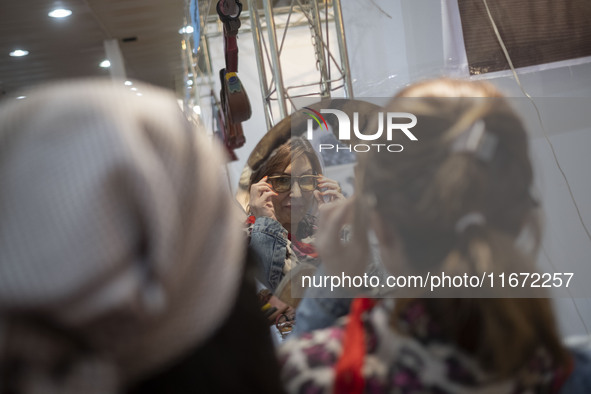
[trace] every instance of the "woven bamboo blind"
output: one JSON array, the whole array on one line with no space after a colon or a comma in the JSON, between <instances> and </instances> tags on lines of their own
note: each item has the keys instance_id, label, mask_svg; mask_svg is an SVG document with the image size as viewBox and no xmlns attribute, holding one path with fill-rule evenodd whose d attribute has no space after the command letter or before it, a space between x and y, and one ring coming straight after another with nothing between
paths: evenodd
<instances>
[{"instance_id":1,"label":"woven bamboo blind","mask_svg":"<svg viewBox=\"0 0 591 394\"><path fill-rule=\"evenodd\" d=\"M591 56L591 0L488 0L489 8L513 63L515 67L523 67L582 57ZM458 0L466 51L471 75L510 69L496 37L482 0Z\"/></svg>"}]
</instances>

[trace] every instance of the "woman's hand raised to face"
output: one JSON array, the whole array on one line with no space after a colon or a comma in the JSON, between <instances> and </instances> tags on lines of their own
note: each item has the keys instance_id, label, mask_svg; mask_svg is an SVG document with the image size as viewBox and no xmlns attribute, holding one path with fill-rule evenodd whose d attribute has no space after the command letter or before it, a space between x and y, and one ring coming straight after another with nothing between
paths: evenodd
<instances>
[{"instance_id":1,"label":"woman's hand raised to face","mask_svg":"<svg viewBox=\"0 0 591 394\"><path fill-rule=\"evenodd\" d=\"M314 190L314 196L318 202L319 207L320 206L325 203L332 202L340 200L344 200L345 198L338 182L329 178L323 176L319 176L318 181L318 190Z\"/></svg>"},{"instance_id":2,"label":"woman's hand raised to face","mask_svg":"<svg viewBox=\"0 0 591 394\"><path fill-rule=\"evenodd\" d=\"M259 182L252 184L250 191L250 213L256 217L269 217L276 220L275 212L272 200L272 197L278 195L266 181L268 177L264 176Z\"/></svg>"}]
</instances>

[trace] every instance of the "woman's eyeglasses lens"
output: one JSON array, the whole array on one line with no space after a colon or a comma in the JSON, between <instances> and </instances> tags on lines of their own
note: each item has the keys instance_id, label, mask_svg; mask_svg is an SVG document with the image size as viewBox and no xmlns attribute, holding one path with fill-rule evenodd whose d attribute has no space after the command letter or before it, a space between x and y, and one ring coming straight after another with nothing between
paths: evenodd
<instances>
[{"instance_id":1,"label":"woman's eyeglasses lens","mask_svg":"<svg viewBox=\"0 0 591 394\"><path fill-rule=\"evenodd\" d=\"M309 192L315 190L317 187L317 175L304 175L299 177L283 176L279 176L269 177L268 180L275 192L279 193L288 192L291 188L292 182L297 181L301 190Z\"/></svg>"}]
</instances>

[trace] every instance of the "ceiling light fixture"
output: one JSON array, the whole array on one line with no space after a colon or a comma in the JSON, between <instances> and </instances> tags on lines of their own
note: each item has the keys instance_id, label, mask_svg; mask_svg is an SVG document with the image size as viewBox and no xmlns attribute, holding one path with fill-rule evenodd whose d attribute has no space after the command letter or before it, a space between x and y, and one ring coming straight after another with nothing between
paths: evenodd
<instances>
[{"instance_id":1,"label":"ceiling light fixture","mask_svg":"<svg viewBox=\"0 0 591 394\"><path fill-rule=\"evenodd\" d=\"M72 11L68 9L64 9L60 8L59 9L55 9L48 13L48 17L49 16L53 18L65 18L71 15L72 13Z\"/></svg>"},{"instance_id":2,"label":"ceiling light fixture","mask_svg":"<svg viewBox=\"0 0 591 394\"><path fill-rule=\"evenodd\" d=\"M179 34L191 34L194 32L194 28L190 25L185 25L187 26L183 26L179 31Z\"/></svg>"},{"instance_id":3,"label":"ceiling light fixture","mask_svg":"<svg viewBox=\"0 0 591 394\"><path fill-rule=\"evenodd\" d=\"M130 81L128 80L124 82L125 87L126 86L130 86L134 84Z\"/></svg>"},{"instance_id":4,"label":"ceiling light fixture","mask_svg":"<svg viewBox=\"0 0 591 394\"><path fill-rule=\"evenodd\" d=\"M111 64L109 60L105 60L101 62L99 66L102 68L108 68L112 65Z\"/></svg>"},{"instance_id":5,"label":"ceiling light fixture","mask_svg":"<svg viewBox=\"0 0 591 394\"><path fill-rule=\"evenodd\" d=\"M21 57L25 56L29 54L29 51L20 49L13 50L15 51L10 52L10 56L15 57Z\"/></svg>"},{"instance_id":6,"label":"ceiling light fixture","mask_svg":"<svg viewBox=\"0 0 591 394\"><path fill-rule=\"evenodd\" d=\"M15 99L20 100L24 99L27 97L25 96L19 96Z\"/></svg>"}]
</instances>

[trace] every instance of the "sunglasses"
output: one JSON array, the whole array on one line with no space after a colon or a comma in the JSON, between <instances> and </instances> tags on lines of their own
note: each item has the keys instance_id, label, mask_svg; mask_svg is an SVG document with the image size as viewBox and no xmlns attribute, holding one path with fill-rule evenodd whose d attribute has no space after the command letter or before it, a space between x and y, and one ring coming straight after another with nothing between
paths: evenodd
<instances>
[{"instance_id":1,"label":"sunglasses","mask_svg":"<svg viewBox=\"0 0 591 394\"><path fill-rule=\"evenodd\" d=\"M319 176L315 175L303 175L298 177L286 175L280 175L278 176L271 176L267 178L267 182L269 182L275 192L279 193L283 193L291 190L292 185L295 181L298 183L301 190L307 192L313 191L317 188L318 184L318 180Z\"/></svg>"}]
</instances>

